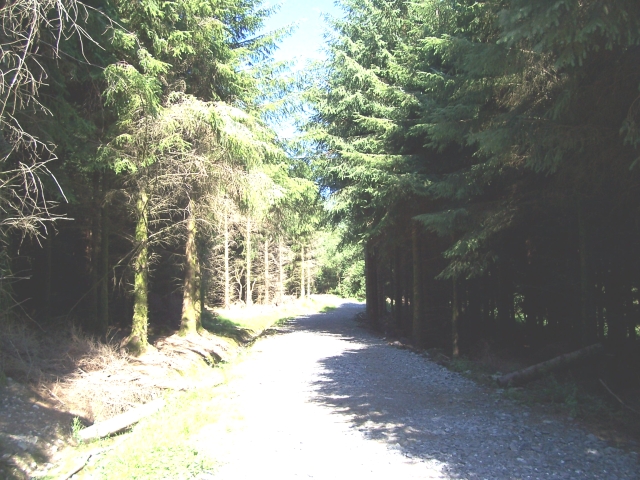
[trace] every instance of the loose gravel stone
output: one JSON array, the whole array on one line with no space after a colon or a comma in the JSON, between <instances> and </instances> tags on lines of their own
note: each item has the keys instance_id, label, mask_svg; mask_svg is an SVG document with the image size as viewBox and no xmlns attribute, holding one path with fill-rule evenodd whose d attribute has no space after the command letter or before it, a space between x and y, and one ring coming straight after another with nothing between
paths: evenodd
<instances>
[{"instance_id":1,"label":"loose gravel stone","mask_svg":"<svg viewBox=\"0 0 640 480\"><path fill-rule=\"evenodd\" d=\"M411 351L396 348L359 327L352 318L364 307L358 304L345 304L336 311L297 319L276 335L259 340L249 358L238 367L238 375L229 384L233 399L227 417L201 431L197 440L199 448L223 462L215 477L229 480L250 478L389 479L639 479L640 473L636 456L610 446L577 426L569 419L551 418L517 404Z\"/></svg>"}]
</instances>

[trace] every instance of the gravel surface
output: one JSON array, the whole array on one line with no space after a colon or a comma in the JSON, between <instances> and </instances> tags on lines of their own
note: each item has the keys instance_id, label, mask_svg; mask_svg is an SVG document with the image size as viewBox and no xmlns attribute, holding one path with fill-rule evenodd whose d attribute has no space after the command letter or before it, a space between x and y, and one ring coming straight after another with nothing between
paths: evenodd
<instances>
[{"instance_id":1,"label":"gravel surface","mask_svg":"<svg viewBox=\"0 0 640 480\"><path fill-rule=\"evenodd\" d=\"M350 303L330 313L298 318L277 334L259 340L227 386L229 402L228 415L199 433L201 449L222 461L219 470L199 478L248 479L255 478L378 479L640 479L640 471L636 455L612 447L568 421L545 415L502 398L498 392L485 388L410 351L396 348L359 327L353 319L364 306Z\"/></svg>"}]
</instances>

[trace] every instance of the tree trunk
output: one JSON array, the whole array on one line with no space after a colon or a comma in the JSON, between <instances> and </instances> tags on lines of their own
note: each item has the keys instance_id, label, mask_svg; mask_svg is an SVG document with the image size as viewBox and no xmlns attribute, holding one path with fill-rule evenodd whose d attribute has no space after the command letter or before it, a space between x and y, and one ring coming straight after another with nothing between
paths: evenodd
<instances>
[{"instance_id":1,"label":"tree trunk","mask_svg":"<svg viewBox=\"0 0 640 480\"><path fill-rule=\"evenodd\" d=\"M605 285L606 297L606 310L607 332L607 340L617 345L621 345L624 341L626 337L626 328L624 314L624 285L622 284L618 274L610 274Z\"/></svg>"},{"instance_id":2,"label":"tree trunk","mask_svg":"<svg viewBox=\"0 0 640 480\"><path fill-rule=\"evenodd\" d=\"M379 307L378 294L377 263L374 248L369 241L365 248L365 277L366 299L366 314L369 322L373 328L378 328L379 322L379 314L378 307Z\"/></svg>"},{"instance_id":3,"label":"tree trunk","mask_svg":"<svg viewBox=\"0 0 640 480\"><path fill-rule=\"evenodd\" d=\"M452 317L451 321L452 331L452 358L459 358L459 325L460 311L459 284L458 280L454 278L453 281L452 309Z\"/></svg>"},{"instance_id":4,"label":"tree trunk","mask_svg":"<svg viewBox=\"0 0 640 480\"><path fill-rule=\"evenodd\" d=\"M193 334L198 332L201 327L201 313L199 308L200 300L200 271L198 258L196 241L197 227L195 213L195 203L190 199L187 211L187 236L185 250L185 269L183 301L180 331L180 335Z\"/></svg>"},{"instance_id":5,"label":"tree trunk","mask_svg":"<svg viewBox=\"0 0 640 480\"><path fill-rule=\"evenodd\" d=\"M265 269L264 278L264 304L267 305L270 303L270 288L269 265L269 241L267 237L264 244L264 271Z\"/></svg>"},{"instance_id":6,"label":"tree trunk","mask_svg":"<svg viewBox=\"0 0 640 480\"><path fill-rule=\"evenodd\" d=\"M246 246L245 244L246 252L246 298L245 302L247 306L252 305L252 299L251 276L251 221L250 217L247 217L246 238Z\"/></svg>"},{"instance_id":7,"label":"tree trunk","mask_svg":"<svg viewBox=\"0 0 640 480\"><path fill-rule=\"evenodd\" d=\"M603 287L601 278L597 282L595 285L595 290L596 294L595 297L594 302L596 306L596 319L597 337L598 341L603 341L605 338L605 316L604 311L605 297L602 292Z\"/></svg>"},{"instance_id":8,"label":"tree trunk","mask_svg":"<svg viewBox=\"0 0 640 480\"><path fill-rule=\"evenodd\" d=\"M134 267L134 285L132 331L127 343L127 347L133 354L141 354L146 350L148 343L148 335L147 331L148 323L148 276L149 272L148 257L148 205L148 198L145 187L141 187L136 203L136 208L137 220L135 234L135 241L138 252L135 258Z\"/></svg>"},{"instance_id":9,"label":"tree trunk","mask_svg":"<svg viewBox=\"0 0 640 480\"><path fill-rule=\"evenodd\" d=\"M498 292L496 304L497 310L497 318L498 336L502 342L507 343L510 341L515 324L514 309L514 302L513 287L507 265L503 262L498 267Z\"/></svg>"},{"instance_id":10,"label":"tree trunk","mask_svg":"<svg viewBox=\"0 0 640 480\"><path fill-rule=\"evenodd\" d=\"M45 308L45 316L46 320L50 320L52 315L52 280L53 276L52 259L53 230L49 231L46 239L45 248L46 259L45 282L44 300Z\"/></svg>"},{"instance_id":11,"label":"tree trunk","mask_svg":"<svg viewBox=\"0 0 640 480\"><path fill-rule=\"evenodd\" d=\"M376 250L375 269L376 267L376 276L378 284L377 287L377 299L378 305L377 309L378 315L378 326L382 326L386 322L387 306L387 298L385 280L386 282L385 269L383 263L381 260L380 250L379 246Z\"/></svg>"},{"instance_id":12,"label":"tree trunk","mask_svg":"<svg viewBox=\"0 0 640 480\"><path fill-rule=\"evenodd\" d=\"M400 248L396 246L395 250L393 274L393 281L394 303L393 307L394 325L398 332L403 332L403 321L402 288L402 278L403 274L402 263L402 256Z\"/></svg>"},{"instance_id":13,"label":"tree trunk","mask_svg":"<svg viewBox=\"0 0 640 480\"><path fill-rule=\"evenodd\" d=\"M415 222L412 226L412 253L413 275L413 286L412 301L413 305L412 312L412 338L415 344L420 345L424 344L423 325L424 321L423 314L422 289L423 284L422 279L422 262L418 226Z\"/></svg>"},{"instance_id":14,"label":"tree trunk","mask_svg":"<svg viewBox=\"0 0 640 480\"><path fill-rule=\"evenodd\" d=\"M90 232L90 247L89 257L90 279L90 292L88 297L90 312L89 317L90 327L91 331L96 332L100 331L99 318L99 301L98 297L100 277L99 275L100 263L100 258L99 254L101 247L101 222L100 215L101 211L100 204L100 172L94 171L92 176L93 190L92 218Z\"/></svg>"},{"instance_id":15,"label":"tree trunk","mask_svg":"<svg viewBox=\"0 0 640 480\"><path fill-rule=\"evenodd\" d=\"M307 291L306 289L307 296L311 296L312 290L311 292L312 276L311 272L312 270L311 266L312 267L311 263L312 263L311 255L308 251L308 256L306 265L307 265L306 271Z\"/></svg>"},{"instance_id":16,"label":"tree trunk","mask_svg":"<svg viewBox=\"0 0 640 480\"><path fill-rule=\"evenodd\" d=\"M547 373L571 364L600 352L602 349L602 344L594 344L574 352L565 354L552 359L529 367L503 376L497 379L497 384L503 387L520 385L526 383L542 376Z\"/></svg>"},{"instance_id":17,"label":"tree trunk","mask_svg":"<svg viewBox=\"0 0 640 480\"><path fill-rule=\"evenodd\" d=\"M593 298L594 296L592 276L590 269L589 249L588 228L583 205L580 201L578 214L579 218L579 245L580 267L581 316L581 342L584 347L593 342L597 335L597 328Z\"/></svg>"},{"instance_id":18,"label":"tree trunk","mask_svg":"<svg viewBox=\"0 0 640 480\"><path fill-rule=\"evenodd\" d=\"M99 316L99 324L101 332L105 335L109 327L109 234L110 229L108 213L108 206L104 202L101 211L101 239L100 262L99 304L98 312ZM107 185L106 174L103 174L103 203L107 190Z\"/></svg>"},{"instance_id":19,"label":"tree trunk","mask_svg":"<svg viewBox=\"0 0 640 480\"><path fill-rule=\"evenodd\" d=\"M229 255L229 233L228 216L228 212L225 211L224 228L224 308L226 309L230 308L230 278Z\"/></svg>"},{"instance_id":20,"label":"tree trunk","mask_svg":"<svg viewBox=\"0 0 640 480\"><path fill-rule=\"evenodd\" d=\"M626 294L627 298L626 319L627 326L628 332L628 338L635 341L637 338L637 334L636 330L637 324L637 317L638 309L636 305L637 297L633 293L633 289L629 286L627 286Z\"/></svg>"},{"instance_id":21,"label":"tree trunk","mask_svg":"<svg viewBox=\"0 0 640 480\"><path fill-rule=\"evenodd\" d=\"M278 253L278 270L279 268L278 291L279 302L281 305L284 300L284 274L283 253L283 249L282 240L279 236Z\"/></svg>"},{"instance_id":22,"label":"tree trunk","mask_svg":"<svg viewBox=\"0 0 640 480\"><path fill-rule=\"evenodd\" d=\"M402 319L403 317L403 333L407 335L411 334L412 325L413 293L413 277L411 269L410 271L411 263L411 257L408 253L404 258L403 263L403 287L404 303Z\"/></svg>"},{"instance_id":23,"label":"tree trunk","mask_svg":"<svg viewBox=\"0 0 640 480\"><path fill-rule=\"evenodd\" d=\"M303 244L301 247L301 270L300 291L300 298L304 298L306 296L305 289L305 248Z\"/></svg>"}]
</instances>

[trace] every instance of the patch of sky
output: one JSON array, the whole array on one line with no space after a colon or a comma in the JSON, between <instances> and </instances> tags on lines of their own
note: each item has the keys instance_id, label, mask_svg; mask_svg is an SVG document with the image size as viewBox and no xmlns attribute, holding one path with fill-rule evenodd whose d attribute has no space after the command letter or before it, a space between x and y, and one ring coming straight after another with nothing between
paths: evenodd
<instances>
[{"instance_id":1,"label":"patch of sky","mask_svg":"<svg viewBox=\"0 0 640 480\"><path fill-rule=\"evenodd\" d=\"M326 58L325 45L325 33L328 27L324 19L326 15L333 17L342 17L342 9L335 4L333 0L285 0L277 3L265 2L265 6L279 5L278 10L265 21L264 31L268 32L295 25L294 31L280 42L278 48L273 54L274 61L290 61L292 72L303 71L310 62L320 61ZM286 121L280 121L272 126L280 138L292 138L298 133L293 119Z\"/></svg>"}]
</instances>

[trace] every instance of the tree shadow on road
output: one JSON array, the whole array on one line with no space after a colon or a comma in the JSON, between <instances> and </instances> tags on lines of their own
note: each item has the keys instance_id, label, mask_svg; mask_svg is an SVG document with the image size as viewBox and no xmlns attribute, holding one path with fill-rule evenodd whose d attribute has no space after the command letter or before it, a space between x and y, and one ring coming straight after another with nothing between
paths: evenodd
<instances>
[{"instance_id":1,"label":"tree shadow on road","mask_svg":"<svg viewBox=\"0 0 640 480\"><path fill-rule=\"evenodd\" d=\"M312 401L329 408L337 415L345 416L350 424L366 438L386 443L388 447L408 457L440 465L444 474L451 478L595 478L587 475L575 477L586 462L601 461L575 449L567 450L560 457L555 448L564 431L561 425L552 426L542 422L541 417L521 418L517 411L504 407L504 401L494 399L487 390L439 366L431 363L416 353L392 347L351 320L363 307L348 304L338 312L327 315L316 315L294 321L290 328L299 331L309 331L324 335L336 336L350 344L342 354L328 357L319 361L324 371L320 379L314 383L315 394ZM567 437L579 442L584 433L575 431ZM573 457L568 452L581 452Z\"/></svg>"}]
</instances>

